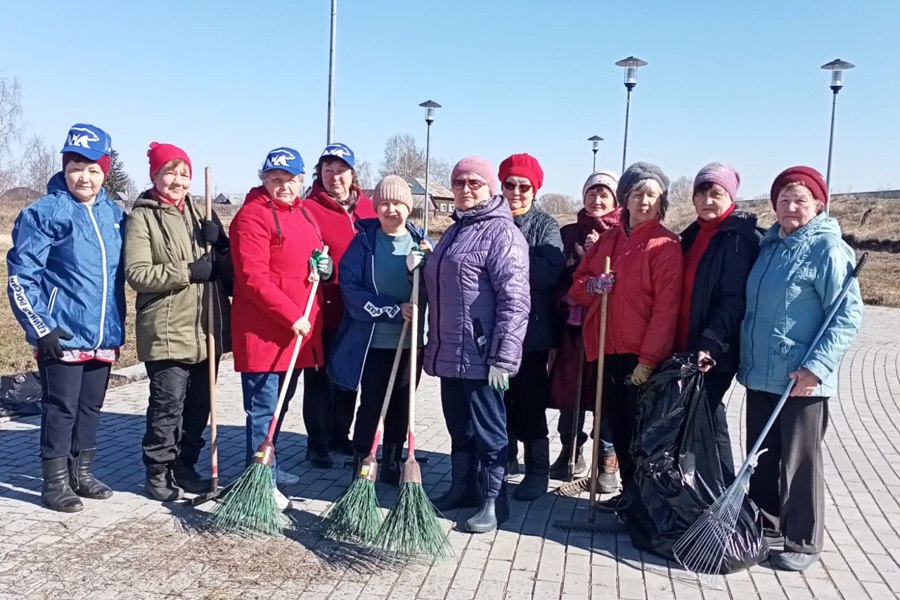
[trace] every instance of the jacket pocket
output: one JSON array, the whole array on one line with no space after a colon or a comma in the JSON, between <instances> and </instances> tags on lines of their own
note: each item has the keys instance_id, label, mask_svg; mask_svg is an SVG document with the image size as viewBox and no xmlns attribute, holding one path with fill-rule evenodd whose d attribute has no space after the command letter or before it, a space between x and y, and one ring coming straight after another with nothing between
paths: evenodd
<instances>
[{"instance_id":1,"label":"jacket pocket","mask_svg":"<svg viewBox=\"0 0 900 600\"><path fill-rule=\"evenodd\" d=\"M480 356L484 356L487 345L487 338L485 335L481 321L478 317L473 320L473 337L477 351Z\"/></svg>"},{"instance_id":2,"label":"jacket pocket","mask_svg":"<svg viewBox=\"0 0 900 600\"><path fill-rule=\"evenodd\" d=\"M789 373L799 368L809 346L783 336L773 334L770 348L771 352L769 363L768 373L771 381L780 384L786 384L789 379Z\"/></svg>"}]
</instances>

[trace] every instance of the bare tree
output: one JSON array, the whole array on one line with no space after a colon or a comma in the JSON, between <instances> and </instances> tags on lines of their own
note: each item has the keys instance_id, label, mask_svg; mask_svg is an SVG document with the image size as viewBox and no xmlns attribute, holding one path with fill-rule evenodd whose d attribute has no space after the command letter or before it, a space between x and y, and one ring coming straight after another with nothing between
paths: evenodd
<instances>
[{"instance_id":1,"label":"bare tree","mask_svg":"<svg viewBox=\"0 0 900 600\"><path fill-rule=\"evenodd\" d=\"M449 181L452 168L449 162L440 158L429 157L429 162L428 166L429 174L429 183L437 183L445 187L450 187L450 181Z\"/></svg>"},{"instance_id":2,"label":"bare tree","mask_svg":"<svg viewBox=\"0 0 900 600\"><path fill-rule=\"evenodd\" d=\"M364 189L369 189L373 188L376 182L373 179L371 164L367 161L361 161L356 164L355 170L360 187Z\"/></svg>"},{"instance_id":3,"label":"bare tree","mask_svg":"<svg viewBox=\"0 0 900 600\"><path fill-rule=\"evenodd\" d=\"M425 151L418 147L413 136L409 134L395 134L386 141L383 160L379 167L379 175L383 177L390 174L396 174L408 181L414 177L423 177L425 169Z\"/></svg>"},{"instance_id":4,"label":"bare tree","mask_svg":"<svg viewBox=\"0 0 900 600\"><path fill-rule=\"evenodd\" d=\"M681 176L672 183L668 191L668 198L671 204L675 205L682 204L688 204L692 202L693 194L693 181L689 178L685 176Z\"/></svg>"},{"instance_id":5,"label":"bare tree","mask_svg":"<svg viewBox=\"0 0 900 600\"><path fill-rule=\"evenodd\" d=\"M18 80L0 76L0 159L12 152L11 148L13 143L18 141L21 131L19 121L22 113L21 96L21 86Z\"/></svg>"},{"instance_id":6,"label":"bare tree","mask_svg":"<svg viewBox=\"0 0 900 600\"><path fill-rule=\"evenodd\" d=\"M16 186L18 182L16 174L14 170L7 170L0 167L0 194L2 194L8 190Z\"/></svg>"},{"instance_id":7,"label":"bare tree","mask_svg":"<svg viewBox=\"0 0 900 600\"><path fill-rule=\"evenodd\" d=\"M46 192L48 180L58 171L57 156L42 137L34 135L27 143L22 157L19 164L19 170L21 174L21 184L42 193Z\"/></svg>"},{"instance_id":8,"label":"bare tree","mask_svg":"<svg viewBox=\"0 0 900 600\"><path fill-rule=\"evenodd\" d=\"M581 207L581 203L571 196L565 194L555 193L547 193L540 196L537 200L538 206L548 213L560 215L577 213Z\"/></svg>"}]
</instances>

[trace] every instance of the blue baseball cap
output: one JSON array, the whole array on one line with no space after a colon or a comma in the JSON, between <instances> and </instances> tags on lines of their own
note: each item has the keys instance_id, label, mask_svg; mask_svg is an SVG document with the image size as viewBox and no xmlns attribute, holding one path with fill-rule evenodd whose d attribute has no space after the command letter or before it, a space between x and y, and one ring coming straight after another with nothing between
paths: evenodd
<instances>
[{"instance_id":1,"label":"blue baseball cap","mask_svg":"<svg viewBox=\"0 0 900 600\"><path fill-rule=\"evenodd\" d=\"M339 143L335 143L327 146L324 150L320 158L320 164L323 159L331 157L339 158L348 164L351 169L355 169L355 156L352 150L347 145Z\"/></svg>"},{"instance_id":2,"label":"blue baseball cap","mask_svg":"<svg viewBox=\"0 0 900 600\"><path fill-rule=\"evenodd\" d=\"M263 173L272 170L278 169L286 171L294 176L306 173L303 160L299 152L291 148L285 147L280 147L270 151L267 156L261 171Z\"/></svg>"},{"instance_id":3,"label":"blue baseball cap","mask_svg":"<svg viewBox=\"0 0 900 600\"><path fill-rule=\"evenodd\" d=\"M76 153L89 159L95 161L104 156L111 155L111 138L107 133L98 127L90 124L79 123L72 126L69 131L61 153L71 152Z\"/></svg>"}]
</instances>

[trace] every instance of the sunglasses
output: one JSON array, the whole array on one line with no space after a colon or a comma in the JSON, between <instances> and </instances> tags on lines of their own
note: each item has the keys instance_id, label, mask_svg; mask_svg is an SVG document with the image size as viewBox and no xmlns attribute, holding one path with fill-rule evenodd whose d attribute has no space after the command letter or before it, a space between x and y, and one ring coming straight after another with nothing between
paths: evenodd
<instances>
[{"instance_id":1,"label":"sunglasses","mask_svg":"<svg viewBox=\"0 0 900 600\"><path fill-rule=\"evenodd\" d=\"M519 193L524 194L531 190L533 186L529 184L518 184L506 181L508 182L503 182L503 189L507 191L513 191L518 188Z\"/></svg>"},{"instance_id":2,"label":"sunglasses","mask_svg":"<svg viewBox=\"0 0 900 600\"><path fill-rule=\"evenodd\" d=\"M463 190L467 185L471 191L476 191L485 185L487 183L481 180L471 179L457 179L452 182L452 188L455 190Z\"/></svg>"}]
</instances>

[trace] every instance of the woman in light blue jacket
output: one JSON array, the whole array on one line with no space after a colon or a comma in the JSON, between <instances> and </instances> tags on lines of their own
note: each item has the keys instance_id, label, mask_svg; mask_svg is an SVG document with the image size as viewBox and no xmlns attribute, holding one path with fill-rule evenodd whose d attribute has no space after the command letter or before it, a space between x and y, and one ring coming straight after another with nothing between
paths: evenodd
<instances>
[{"instance_id":1,"label":"woman in light blue jacket","mask_svg":"<svg viewBox=\"0 0 900 600\"><path fill-rule=\"evenodd\" d=\"M772 186L771 198L778 220L764 236L758 258L750 274L746 290L746 312L741 331L741 362L737 379L747 388L747 450L757 439L789 381L795 381L788 400L762 446L769 450L761 455L750 482L750 496L761 510L766 536L773 540L784 536L784 551L769 555L773 567L801 572L816 562L824 543L824 473L821 447L828 423L828 399L837 392L837 370L842 358L858 332L862 317L862 302L857 280L807 361L800 364L854 266L854 251L842 240L839 225L823 211L828 199L826 185L820 173L808 167L791 167L779 175Z\"/></svg>"}]
</instances>

